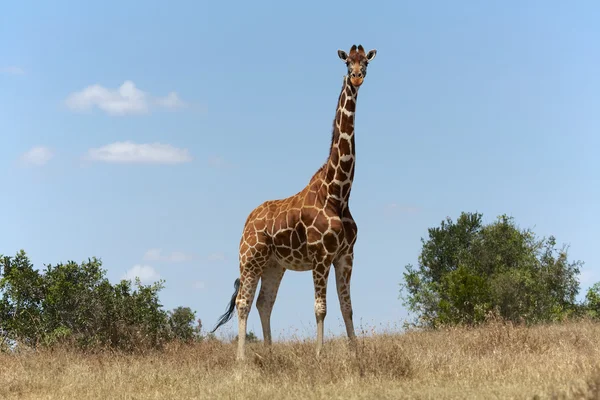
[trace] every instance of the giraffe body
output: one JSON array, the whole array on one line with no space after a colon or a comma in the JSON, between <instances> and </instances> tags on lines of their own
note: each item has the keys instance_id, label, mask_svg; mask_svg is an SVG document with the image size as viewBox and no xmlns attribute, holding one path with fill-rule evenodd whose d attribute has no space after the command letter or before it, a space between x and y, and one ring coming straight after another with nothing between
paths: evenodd
<instances>
[{"instance_id":1,"label":"giraffe body","mask_svg":"<svg viewBox=\"0 0 600 400\"><path fill-rule=\"evenodd\" d=\"M270 317L280 283L286 270L299 271L312 271L315 291L315 314L317 322L317 355L321 350L323 343L323 323L326 313L326 291L330 266L334 266L338 296L348 336L353 343L355 337L350 292L350 281L354 256L353 251L358 229L348 206L355 166L354 119L358 90L364 79L368 63L376 56L376 49L366 53L362 47L354 45L349 55L338 49L338 55L346 64L348 69L338 101L329 156L326 162L313 176L307 185L299 193L283 199L266 201L251 211L245 223L239 247L240 277L236 282L236 289L228 310L221 318L214 330L231 318L234 308L238 309L238 359L244 359L246 321L260 280L261 286L257 301L257 308L260 316L265 344L271 345Z\"/></svg>"}]
</instances>

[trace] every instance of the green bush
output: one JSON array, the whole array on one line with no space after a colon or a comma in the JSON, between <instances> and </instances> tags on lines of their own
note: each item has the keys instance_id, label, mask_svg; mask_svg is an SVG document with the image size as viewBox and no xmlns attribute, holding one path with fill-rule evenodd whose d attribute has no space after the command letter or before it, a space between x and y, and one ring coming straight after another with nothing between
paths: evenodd
<instances>
[{"instance_id":1,"label":"green bush","mask_svg":"<svg viewBox=\"0 0 600 400\"><path fill-rule=\"evenodd\" d=\"M0 332L4 343L8 342L21 346L35 347L68 344L81 349L113 348L124 350L136 350L159 347L171 340L189 340L199 336L199 331L191 326L195 318L195 313L187 307L180 307L169 313L163 310L158 295L163 286L163 281L143 286L137 278L134 284L126 279L113 285L106 278L99 259L93 258L80 264L70 261L64 264L48 265L41 272L35 269L22 249L15 257L0 257Z\"/></svg>"},{"instance_id":2,"label":"green bush","mask_svg":"<svg viewBox=\"0 0 600 400\"><path fill-rule=\"evenodd\" d=\"M586 294L585 303L585 309L588 315L593 318L600 319L600 282L596 282L593 286L589 288Z\"/></svg>"},{"instance_id":3,"label":"green bush","mask_svg":"<svg viewBox=\"0 0 600 400\"><path fill-rule=\"evenodd\" d=\"M579 289L577 277L582 261L568 262L566 246L557 250L555 237L538 239L531 230L519 230L512 218L502 215L493 223L486 225L482 224L482 215L478 213L462 213L455 223L449 218L439 226L428 230L429 238L424 240L417 268L410 264L405 267L404 280L401 284L401 297L410 311L417 315L413 325L425 327L434 327L444 324L474 324L482 322L490 313L512 321L536 322L559 320L575 314L578 309L575 299Z\"/></svg>"}]
</instances>

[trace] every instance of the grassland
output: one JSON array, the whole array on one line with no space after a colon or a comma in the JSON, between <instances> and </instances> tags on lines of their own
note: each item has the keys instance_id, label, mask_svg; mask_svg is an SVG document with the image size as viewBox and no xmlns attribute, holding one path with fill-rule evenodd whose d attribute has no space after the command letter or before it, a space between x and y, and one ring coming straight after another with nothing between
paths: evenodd
<instances>
[{"instance_id":1,"label":"grassland","mask_svg":"<svg viewBox=\"0 0 600 400\"><path fill-rule=\"evenodd\" d=\"M586 321L525 328L496 323L473 329L455 328L438 331L364 336L359 339L359 358L353 359L343 339L327 340L324 355L317 361L312 342L299 340L274 344L272 352L267 352L260 343L249 345L249 361L242 367L236 366L234 344L210 341L192 345L172 346L161 352L131 355L105 353L84 355L64 350L38 353L0 354L0 398L7 399L353 399L472 399L568 399L600 399L600 324Z\"/></svg>"}]
</instances>

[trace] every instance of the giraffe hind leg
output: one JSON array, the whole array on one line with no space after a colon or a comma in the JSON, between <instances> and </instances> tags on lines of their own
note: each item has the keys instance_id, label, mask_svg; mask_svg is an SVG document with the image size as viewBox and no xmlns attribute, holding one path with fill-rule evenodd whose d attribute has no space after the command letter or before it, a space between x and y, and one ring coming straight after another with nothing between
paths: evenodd
<instances>
[{"instance_id":1,"label":"giraffe hind leg","mask_svg":"<svg viewBox=\"0 0 600 400\"><path fill-rule=\"evenodd\" d=\"M272 311L276 298L279 287L285 271L283 267L276 262L270 262L263 271L261 279L261 286L256 305L260 316L263 333L264 344L268 346L272 344L270 319Z\"/></svg>"},{"instance_id":2,"label":"giraffe hind leg","mask_svg":"<svg viewBox=\"0 0 600 400\"><path fill-rule=\"evenodd\" d=\"M241 275L240 278L240 289L236 299L236 305L238 313L238 344L237 359L242 361L245 357L245 345L247 329L247 320L254 298L258 283L266 266L268 265L268 245L260 243L250 248L243 256L240 266Z\"/></svg>"}]
</instances>

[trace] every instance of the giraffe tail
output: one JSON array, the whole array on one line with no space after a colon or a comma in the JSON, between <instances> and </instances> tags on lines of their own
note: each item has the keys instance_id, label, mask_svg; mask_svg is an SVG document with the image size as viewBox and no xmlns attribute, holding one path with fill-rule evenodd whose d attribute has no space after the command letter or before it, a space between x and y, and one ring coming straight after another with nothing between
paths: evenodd
<instances>
[{"instance_id":1,"label":"giraffe tail","mask_svg":"<svg viewBox=\"0 0 600 400\"><path fill-rule=\"evenodd\" d=\"M210 332L213 333L222 325L228 322L232 317L235 310L236 300L239 291L240 285L240 280L241 279L237 278L234 283L234 287L235 291L231 298L230 302L226 311L219 319L214 329Z\"/></svg>"}]
</instances>

